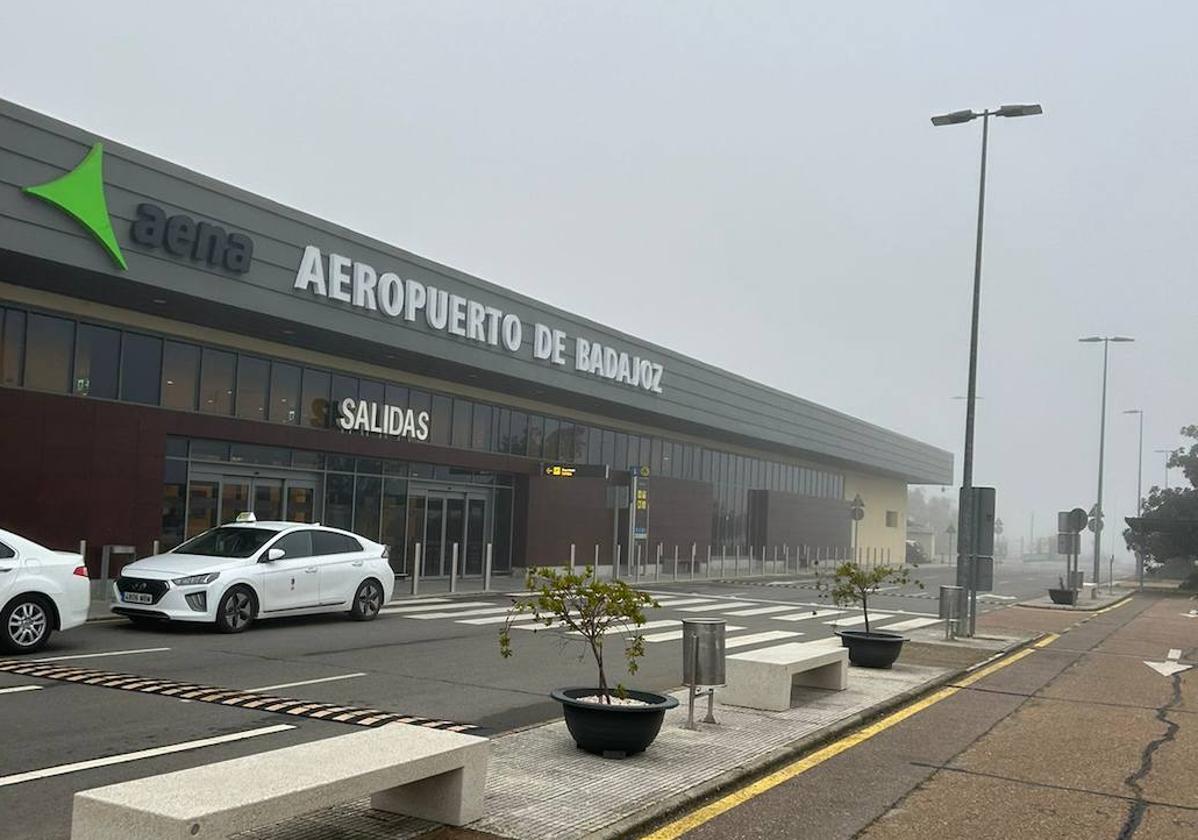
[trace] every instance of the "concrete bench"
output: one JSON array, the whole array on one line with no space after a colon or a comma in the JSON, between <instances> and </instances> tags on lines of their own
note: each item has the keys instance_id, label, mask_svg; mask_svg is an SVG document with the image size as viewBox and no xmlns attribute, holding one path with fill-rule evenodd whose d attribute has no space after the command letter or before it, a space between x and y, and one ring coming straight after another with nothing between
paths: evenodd
<instances>
[{"instance_id":1,"label":"concrete bench","mask_svg":"<svg viewBox=\"0 0 1198 840\"><path fill-rule=\"evenodd\" d=\"M370 795L373 808L459 826L482 818L489 741L480 737L401 724L380 727L179 771L79 792L74 797L71 839L76 840L129 840L136 837L163 840L213 840Z\"/></svg>"},{"instance_id":2,"label":"concrete bench","mask_svg":"<svg viewBox=\"0 0 1198 840\"><path fill-rule=\"evenodd\" d=\"M726 669L726 686L717 694L723 704L773 711L784 711L790 708L791 689L794 684L833 690L844 690L847 686L848 652L845 648L831 648L820 642L792 643L726 656Z\"/></svg>"}]
</instances>

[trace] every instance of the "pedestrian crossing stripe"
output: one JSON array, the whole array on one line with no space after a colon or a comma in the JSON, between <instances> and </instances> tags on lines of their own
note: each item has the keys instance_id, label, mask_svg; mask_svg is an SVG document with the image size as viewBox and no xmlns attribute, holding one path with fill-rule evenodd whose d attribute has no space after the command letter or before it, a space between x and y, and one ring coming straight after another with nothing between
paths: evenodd
<instances>
[{"instance_id":1,"label":"pedestrian crossing stripe","mask_svg":"<svg viewBox=\"0 0 1198 840\"><path fill-rule=\"evenodd\" d=\"M292 699L235 689L222 688L77 667L12 660L0 660L0 672L29 677L88 685L160 696L339 722L358 726L371 727L400 723L448 731L479 734L481 726L372 709L342 706L337 704Z\"/></svg>"}]
</instances>

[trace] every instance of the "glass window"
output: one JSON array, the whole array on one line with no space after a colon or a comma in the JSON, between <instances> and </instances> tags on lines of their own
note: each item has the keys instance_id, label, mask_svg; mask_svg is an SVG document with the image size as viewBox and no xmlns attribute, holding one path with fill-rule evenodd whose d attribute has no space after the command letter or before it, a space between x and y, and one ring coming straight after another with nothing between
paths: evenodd
<instances>
[{"instance_id":1,"label":"glass window","mask_svg":"<svg viewBox=\"0 0 1198 840\"><path fill-rule=\"evenodd\" d=\"M319 470L324 468L324 457L323 453L304 450L292 450L292 466L298 468L316 469Z\"/></svg>"},{"instance_id":2,"label":"glass window","mask_svg":"<svg viewBox=\"0 0 1198 840\"><path fill-rule=\"evenodd\" d=\"M187 463L181 460L166 459L164 463L164 478L162 508L162 524L160 538L164 547L168 549L181 542L184 537L187 481ZM180 440L168 438L168 453L172 442Z\"/></svg>"},{"instance_id":3,"label":"glass window","mask_svg":"<svg viewBox=\"0 0 1198 840\"><path fill-rule=\"evenodd\" d=\"M673 444L669 441L662 441L662 454L660 474L664 476L673 476Z\"/></svg>"},{"instance_id":4,"label":"glass window","mask_svg":"<svg viewBox=\"0 0 1198 840\"><path fill-rule=\"evenodd\" d=\"M542 456L547 459L556 460L560 458L560 421L555 418L550 418L546 417L544 423L544 429L542 441Z\"/></svg>"},{"instance_id":5,"label":"glass window","mask_svg":"<svg viewBox=\"0 0 1198 840\"><path fill-rule=\"evenodd\" d=\"M471 441L471 425L472 405L470 401L462 399L453 399L453 419L451 445L458 448L469 448Z\"/></svg>"},{"instance_id":6,"label":"glass window","mask_svg":"<svg viewBox=\"0 0 1198 840\"><path fill-rule=\"evenodd\" d=\"M330 376L327 372L305 368L303 372L303 379L301 400L302 404L303 424L313 428L329 428L329 408Z\"/></svg>"},{"instance_id":7,"label":"glass window","mask_svg":"<svg viewBox=\"0 0 1198 840\"><path fill-rule=\"evenodd\" d=\"M603 463L602 458L602 431L594 427L588 427L586 445L587 445L586 458L587 463L593 465L600 465Z\"/></svg>"},{"instance_id":8,"label":"glass window","mask_svg":"<svg viewBox=\"0 0 1198 840\"><path fill-rule=\"evenodd\" d=\"M511 454L524 456L527 452L528 415L522 412L512 411L511 416L509 443L509 450Z\"/></svg>"},{"instance_id":9,"label":"glass window","mask_svg":"<svg viewBox=\"0 0 1198 840\"><path fill-rule=\"evenodd\" d=\"M235 358L234 354L205 347L202 352L200 383L200 411L208 413L226 415L232 414L233 398L233 387L235 371Z\"/></svg>"},{"instance_id":10,"label":"glass window","mask_svg":"<svg viewBox=\"0 0 1198 840\"><path fill-rule=\"evenodd\" d=\"M659 475L663 474L663 441L657 437L652 440L650 466L652 475Z\"/></svg>"},{"instance_id":11,"label":"glass window","mask_svg":"<svg viewBox=\"0 0 1198 840\"><path fill-rule=\"evenodd\" d=\"M540 415L529 415L527 439L528 443L527 452L528 457L540 458L543 454L544 430L544 418Z\"/></svg>"},{"instance_id":12,"label":"glass window","mask_svg":"<svg viewBox=\"0 0 1198 840\"><path fill-rule=\"evenodd\" d=\"M331 397L330 401L331 413L330 425L335 426L335 418L340 416L340 404L347 398L358 401L359 385L357 378L334 374L331 378Z\"/></svg>"},{"instance_id":13,"label":"glass window","mask_svg":"<svg viewBox=\"0 0 1198 840\"><path fill-rule=\"evenodd\" d=\"M511 452L511 410L504 408L494 408L495 426L493 445L495 451L503 453Z\"/></svg>"},{"instance_id":14,"label":"glass window","mask_svg":"<svg viewBox=\"0 0 1198 840\"><path fill-rule=\"evenodd\" d=\"M299 418L301 379L302 373L298 366L274 362L271 365L270 380L270 397L269 420L273 422L292 424L297 423Z\"/></svg>"},{"instance_id":15,"label":"glass window","mask_svg":"<svg viewBox=\"0 0 1198 840\"><path fill-rule=\"evenodd\" d=\"M330 454L327 459L328 463L328 469L334 471L353 472L355 467L355 460L352 456L336 455Z\"/></svg>"},{"instance_id":16,"label":"glass window","mask_svg":"<svg viewBox=\"0 0 1198 840\"><path fill-rule=\"evenodd\" d=\"M436 445L449 446L450 440L453 402L449 397L438 395L433 395L430 423L429 442Z\"/></svg>"},{"instance_id":17,"label":"glass window","mask_svg":"<svg viewBox=\"0 0 1198 840\"><path fill-rule=\"evenodd\" d=\"M3 330L2 342L0 340L0 385L20 386L22 382L25 336L25 313L9 309L3 312L3 322L0 326Z\"/></svg>"},{"instance_id":18,"label":"glass window","mask_svg":"<svg viewBox=\"0 0 1198 840\"><path fill-rule=\"evenodd\" d=\"M167 408L186 411L195 411L197 407L197 394L200 366L200 347L166 340L163 349L162 396L162 405Z\"/></svg>"},{"instance_id":19,"label":"glass window","mask_svg":"<svg viewBox=\"0 0 1198 840\"><path fill-rule=\"evenodd\" d=\"M272 545L271 549L282 549L285 553L284 557L293 559L313 556L313 530L302 530L286 534L280 538Z\"/></svg>"},{"instance_id":20,"label":"glass window","mask_svg":"<svg viewBox=\"0 0 1198 840\"><path fill-rule=\"evenodd\" d=\"M377 403L381 405L385 402L384 397L385 392L383 383L371 380L362 379L359 384L359 397L360 401Z\"/></svg>"},{"instance_id":21,"label":"glass window","mask_svg":"<svg viewBox=\"0 0 1198 840\"><path fill-rule=\"evenodd\" d=\"M166 457L177 457L186 458L188 454L188 449L189 439L181 437L168 436L166 439L165 450Z\"/></svg>"},{"instance_id":22,"label":"glass window","mask_svg":"<svg viewBox=\"0 0 1198 840\"><path fill-rule=\"evenodd\" d=\"M354 476L350 474L329 473L326 478L325 507L325 515L321 521L328 526L352 530L354 485Z\"/></svg>"},{"instance_id":23,"label":"glass window","mask_svg":"<svg viewBox=\"0 0 1198 840\"><path fill-rule=\"evenodd\" d=\"M75 322L30 312L27 323L24 382L28 388L65 393L70 391Z\"/></svg>"},{"instance_id":24,"label":"glass window","mask_svg":"<svg viewBox=\"0 0 1198 840\"><path fill-rule=\"evenodd\" d=\"M622 470L627 467L628 459L628 436L624 433L615 433L614 440L613 460L610 462L613 470Z\"/></svg>"},{"instance_id":25,"label":"glass window","mask_svg":"<svg viewBox=\"0 0 1198 840\"><path fill-rule=\"evenodd\" d=\"M475 404L473 417L471 447L477 450L490 450L492 446L491 439L492 430L491 426L493 409L490 405Z\"/></svg>"},{"instance_id":26,"label":"glass window","mask_svg":"<svg viewBox=\"0 0 1198 840\"><path fill-rule=\"evenodd\" d=\"M377 541L379 537L381 496L382 492L382 478L377 476L358 475L356 485L356 492L354 508L354 524L353 531L369 539Z\"/></svg>"},{"instance_id":27,"label":"glass window","mask_svg":"<svg viewBox=\"0 0 1198 840\"><path fill-rule=\"evenodd\" d=\"M291 461L292 451L286 448L239 443L231 443L229 447L228 461L235 463L242 463L272 466L287 466Z\"/></svg>"},{"instance_id":28,"label":"glass window","mask_svg":"<svg viewBox=\"0 0 1198 840\"><path fill-rule=\"evenodd\" d=\"M407 499L407 481L399 478L384 478L383 488L381 524L381 542L389 547L389 557L392 570L398 574L406 573L405 542Z\"/></svg>"},{"instance_id":29,"label":"glass window","mask_svg":"<svg viewBox=\"0 0 1198 840\"><path fill-rule=\"evenodd\" d=\"M574 449L574 460L581 463L589 463L588 436L588 427L577 423L574 427L573 437Z\"/></svg>"},{"instance_id":30,"label":"glass window","mask_svg":"<svg viewBox=\"0 0 1198 840\"><path fill-rule=\"evenodd\" d=\"M241 356L238 361L236 407L237 416L246 419L266 420L267 396L269 373L269 361L247 356Z\"/></svg>"},{"instance_id":31,"label":"glass window","mask_svg":"<svg viewBox=\"0 0 1198 840\"><path fill-rule=\"evenodd\" d=\"M383 473L383 460L375 458L356 458L356 471L360 474L367 474L378 475Z\"/></svg>"},{"instance_id":32,"label":"glass window","mask_svg":"<svg viewBox=\"0 0 1198 840\"><path fill-rule=\"evenodd\" d=\"M121 400L149 405L159 405L160 396L162 353L162 339L134 333L125 333L121 358Z\"/></svg>"},{"instance_id":33,"label":"glass window","mask_svg":"<svg viewBox=\"0 0 1198 840\"><path fill-rule=\"evenodd\" d=\"M118 330L87 324L80 324L77 331L75 349L74 392L80 395L116 400L117 392L121 334Z\"/></svg>"},{"instance_id":34,"label":"glass window","mask_svg":"<svg viewBox=\"0 0 1198 840\"><path fill-rule=\"evenodd\" d=\"M346 553L362 551L361 542L349 536L326 531L313 531L313 549L315 555L325 555Z\"/></svg>"},{"instance_id":35,"label":"glass window","mask_svg":"<svg viewBox=\"0 0 1198 840\"><path fill-rule=\"evenodd\" d=\"M191 457L198 460L229 461L229 452L230 448L228 443L218 441L195 440L191 441Z\"/></svg>"},{"instance_id":36,"label":"glass window","mask_svg":"<svg viewBox=\"0 0 1198 840\"><path fill-rule=\"evenodd\" d=\"M403 407L408 407L408 388L388 383L385 385L384 400L386 404Z\"/></svg>"},{"instance_id":37,"label":"glass window","mask_svg":"<svg viewBox=\"0 0 1198 840\"><path fill-rule=\"evenodd\" d=\"M417 416L422 412L427 412L431 413L431 397L429 393L425 391L414 389L410 389L408 396L408 407L412 409Z\"/></svg>"}]
</instances>

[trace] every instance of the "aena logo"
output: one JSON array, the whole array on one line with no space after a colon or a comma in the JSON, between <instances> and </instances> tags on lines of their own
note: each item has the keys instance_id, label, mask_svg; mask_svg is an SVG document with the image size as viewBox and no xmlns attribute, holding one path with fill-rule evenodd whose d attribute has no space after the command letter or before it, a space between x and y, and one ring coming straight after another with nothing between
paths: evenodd
<instances>
[{"instance_id":1,"label":"aena logo","mask_svg":"<svg viewBox=\"0 0 1198 840\"><path fill-rule=\"evenodd\" d=\"M24 188L24 192L38 197L70 215L102 245L117 266L123 270L128 268L113 231L103 188L103 155L102 144L96 142L78 166L61 177L42 184Z\"/></svg>"}]
</instances>

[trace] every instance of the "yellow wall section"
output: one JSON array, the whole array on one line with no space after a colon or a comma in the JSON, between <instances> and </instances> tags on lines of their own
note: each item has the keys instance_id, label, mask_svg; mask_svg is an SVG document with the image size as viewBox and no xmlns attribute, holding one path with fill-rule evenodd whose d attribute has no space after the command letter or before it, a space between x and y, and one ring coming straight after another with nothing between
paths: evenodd
<instances>
[{"instance_id":1,"label":"yellow wall section","mask_svg":"<svg viewBox=\"0 0 1198 840\"><path fill-rule=\"evenodd\" d=\"M901 563L905 558L907 503L907 485L903 480L845 472L845 498L850 501L859 493L865 505L865 517L859 522L858 545L863 550L870 549L889 550L891 562ZM886 526L886 511L897 512L897 526L892 528Z\"/></svg>"}]
</instances>

